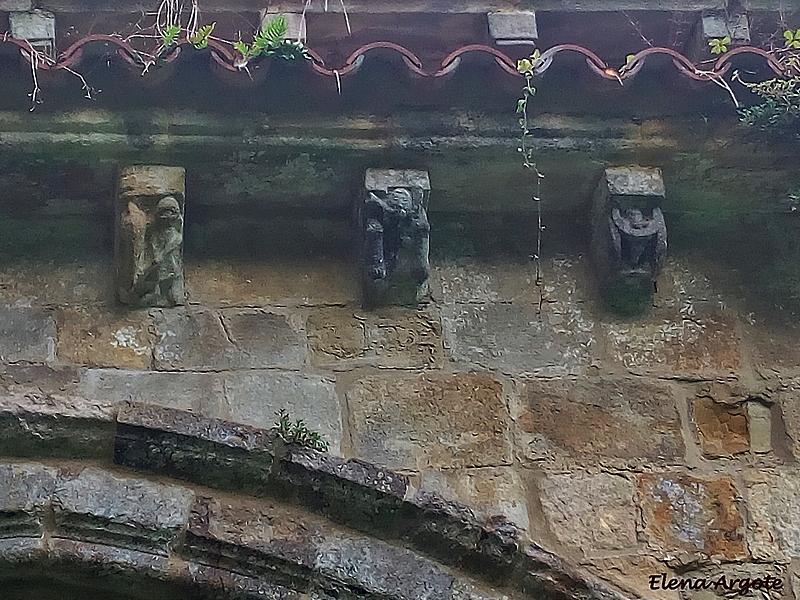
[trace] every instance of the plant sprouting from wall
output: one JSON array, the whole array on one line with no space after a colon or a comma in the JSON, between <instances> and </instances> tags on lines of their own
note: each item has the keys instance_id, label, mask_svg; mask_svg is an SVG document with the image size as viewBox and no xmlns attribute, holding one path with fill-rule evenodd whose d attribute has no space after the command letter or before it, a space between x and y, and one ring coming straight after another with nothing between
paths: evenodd
<instances>
[{"instance_id":1,"label":"plant sprouting from wall","mask_svg":"<svg viewBox=\"0 0 800 600\"><path fill-rule=\"evenodd\" d=\"M259 56L274 56L282 59L291 60L299 58L310 59L310 56L301 41L291 41L286 39L288 27L285 15L281 14L265 23L249 45L241 41L237 41L232 44L239 53L242 59L236 65L243 69L249 61Z\"/></svg>"},{"instance_id":2,"label":"plant sprouting from wall","mask_svg":"<svg viewBox=\"0 0 800 600\"><path fill-rule=\"evenodd\" d=\"M292 422L291 418L286 410L282 409L276 414L278 418L272 428L283 441L288 444L296 444L304 447L323 452L327 452L329 448L328 442L323 439L320 433L309 429L302 419Z\"/></svg>"},{"instance_id":3,"label":"plant sprouting from wall","mask_svg":"<svg viewBox=\"0 0 800 600\"><path fill-rule=\"evenodd\" d=\"M728 46L732 43L732 39L728 36L723 37L725 38L715 38L711 39L708 43L711 53L717 55L723 54L728 51Z\"/></svg>"},{"instance_id":4,"label":"plant sprouting from wall","mask_svg":"<svg viewBox=\"0 0 800 600\"><path fill-rule=\"evenodd\" d=\"M743 80L738 72L734 73L733 78L744 86L751 92L761 98L761 102L752 106L739 109L740 120L745 125L778 134L800 135L800 54L800 29L783 31L784 47L774 52L776 58L784 67L788 73L796 73L792 76L771 78L760 82L748 82Z\"/></svg>"}]
</instances>

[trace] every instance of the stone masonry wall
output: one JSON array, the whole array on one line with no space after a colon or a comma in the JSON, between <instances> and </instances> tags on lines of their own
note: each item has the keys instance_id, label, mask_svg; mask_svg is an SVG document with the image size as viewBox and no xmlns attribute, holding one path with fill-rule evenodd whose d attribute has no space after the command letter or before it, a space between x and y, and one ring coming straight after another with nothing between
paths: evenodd
<instances>
[{"instance_id":1,"label":"stone masonry wall","mask_svg":"<svg viewBox=\"0 0 800 600\"><path fill-rule=\"evenodd\" d=\"M646 318L620 319L603 312L586 259L578 255L545 261L542 287L535 286L533 264L465 259L433 261L432 301L421 307L362 310L355 264L342 262L258 264L188 261L186 273L188 305L176 309L121 310L112 303L112 264L102 261L77 264L11 263L0 266L0 395L44 405L83 398L106 404L131 400L190 410L207 416L268 428L284 408L330 440L332 454L363 459L409 474L413 485L465 503L486 519L503 513L525 530L526 537L647 598L679 598L680 591L649 590L649 575L781 577L786 587L776 597L800 597L800 468L800 373L796 327L772 325L765 314L746 311L735 288L692 258L671 259L661 279L653 310Z\"/></svg>"}]
</instances>

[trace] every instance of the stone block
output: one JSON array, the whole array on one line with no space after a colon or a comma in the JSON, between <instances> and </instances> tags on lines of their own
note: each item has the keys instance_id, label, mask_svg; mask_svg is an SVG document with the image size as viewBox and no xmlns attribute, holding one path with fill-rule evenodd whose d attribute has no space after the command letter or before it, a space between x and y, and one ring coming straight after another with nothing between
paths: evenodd
<instances>
[{"instance_id":1,"label":"stone block","mask_svg":"<svg viewBox=\"0 0 800 600\"><path fill-rule=\"evenodd\" d=\"M202 563L186 562L186 571L193 582L204 589L216 589L222 594L239 593L246 598L266 598L272 600L329 600L313 595L309 596L295 591L267 580L262 577L251 577L223 569L213 567Z\"/></svg>"},{"instance_id":2,"label":"stone block","mask_svg":"<svg viewBox=\"0 0 800 600\"><path fill-rule=\"evenodd\" d=\"M769 453L772 449L772 411L770 407L756 400L752 400L747 403L747 407L748 425L750 437L750 447L753 452L758 453Z\"/></svg>"},{"instance_id":3,"label":"stone block","mask_svg":"<svg viewBox=\"0 0 800 600\"><path fill-rule=\"evenodd\" d=\"M128 369L149 369L152 358L152 335L149 330L150 318L146 312L140 311L119 314L103 312L68 309L58 311L57 318L58 337L57 354L59 362L90 366L113 367Z\"/></svg>"},{"instance_id":4,"label":"stone block","mask_svg":"<svg viewBox=\"0 0 800 600\"><path fill-rule=\"evenodd\" d=\"M72 305L89 306L108 305L113 303L114 297L113 287L114 269L112 262L101 257L97 257L97 262L58 264L43 262L28 262L21 266L14 263L0 265L0 305L7 304L38 306L61 306Z\"/></svg>"},{"instance_id":5,"label":"stone block","mask_svg":"<svg viewBox=\"0 0 800 600\"><path fill-rule=\"evenodd\" d=\"M221 312L177 309L153 311L156 337L154 355L156 370L221 370L277 367L286 368L297 368L304 364L307 343L286 316L264 311L225 311Z\"/></svg>"},{"instance_id":6,"label":"stone block","mask_svg":"<svg viewBox=\"0 0 800 600\"><path fill-rule=\"evenodd\" d=\"M539 480L540 501L551 530L566 547L580 548L587 557L599 552L633 550L637 545L636 529L638 518L634 501L635 485L625 477L604 474L586 476L574 475L555 475Z\"/></svg>"},{"instance_id":7,"label":"stone block","mask_svg":"<svg viewBox=\"0 0 800 600\"><path fill-rule=\"evenodd\" d=\"M741 45L750 43L750 34L748 17L746 13L730 13L718 11L703 11L701 18L700 25L702 37L706 43L712 39L718 39L729 37L733 45Z\"/></svg>"},{"instance_id":8,"label":"stone block","mask_svg":"<svg viewBox=\"0 0 800 600\"><path fill-rule=\"evenodd\" d=\"M795 469L781 469L774 473L752 470L746 473L745 478L746 489L745 498L748 513L747 538L749 548L754 560L776 562L783 562L789 559L800 557L800 530L797 526L797 515L800 510L800 473Z\"/></svg>"},{"instance_id":9,"label":"stone block","mask_svg":"<svg viewBox=\"0 0 800 600\"><path fill-rule=\"evenodd\" d=\"M271 428L277 419L277 413L282 409L286 410L292 420L302 419L310 430L319 432L330 445L330 453L339 454L342 437L342 413L333 381L327 378L272 371L249 371L226 373L224 381L225 393L230 415L230 420L266 429Z\"/></svg>"},{"instance_id":10,"label":"stone block","mask_svg":"<svg viewBox=\"0 0 800 600\"><path fill-rule=\"evenodd\" d=\"M638 485L646 538L650 545L678 564L716 557L726 560L742 560L748 556L744 535L744 522L738 506L738 494L731 479L726 477L710 480L701 479L678 473L644 474L639 476Z\"/></svg>"},{"instance_id":11,"label":"stone block","mask_svg":"<svg viewBox=\"0 0 800 600\"><path fill-rule=\"evenodd\" d=\"M55 488L58 471L55 467L48 467L36 464L16 463L18 464L0 464L0 538L27 536L39 537L43 534L45 512Z\"/></svg>"},{"instance_id":12,"label":"stone block","mask_svg":"<svg viewBox=\"0 0 800 600\"><path fill-rule=\"evenodd\" d=\"M360 280L360 270L355 261L321 261L317 258L264 264L243 264L239 262L193 261L186 265L188 295L191 302L207 306L257 306L261 305L296 306L341 304L346 305L356 305L361 301Z\"/></svg>"},{"instance_id":13,"label":"stone block","mask_svg":"<svg viewBox=\"0 0 800 600\"><path fill-rule=\"evenodd\" d=\"M567 308L558 305L550 307L540 313L535 305L505 304L464 304L443 306L442 317L446 348L456 361L507 372L552 376L579 374L590 361L590 348L594 345L593 322L589 321L579 307Z\"/></svg>"},{"instance_id":14,"label":"stone block","mask_svg":"<svg viewBox=\"0 0 800 600\"><path fill-rule=\"evenodd\" d=\"M680 431L680 422L672 389L669 385L635 379L591 379L583 381L533 380L526 382L520 391L520 404L511 409L517 429L515 436L518 456L526 465L560 469L570 469L577 465L604 465L621 467L645 464L676 464L683 461L684 446Z\"/></svg>"},{"instance_id":15,"label":"stone block","mask_svg":"<svg viewBox=\"0 0 800 600\"><path fill-rule=\"evenodd\" d=\"M535 271L530 262L515 264L504 263L500 265L474 262L463 262L437 261L433 266L430 280L432 296L439 302L450 304L471 303L475 304L490 303L539 303L538 289L535 284ZM544 278L549 282L553 281L555 274L547 271Z\"/></svg>"},{"instance_id":16,"label":"stone block","mask_svg":"<svg viewBox=\"0 0 800 600\"><path fill-rule=\"evenodd\" d=\"M105 471L93 468L85 468L78 476L64 478L59 481L54 493L55 523L55 534L75 539L109 544L166 555L167 548L188 521L189 511L193 496L190 490L176 486L156 484L147 480L115 477Z\"/></svg>"},{"instance_id":17,"label":"stone block","mask_svg":"<svg viewBox=\"0 0 800 600\"><path fill-rule=\"evenodd\" d=\"M344 581L378 597L392 597L405 600L438 599L451 598L450 591L454 583L454 577L430 560L419 556L405 549L395 547L375 539L329 535L319 545L315 566L324 574L334 580Z\"/></svg>"},{"instance_id":18,"label":"stone block","mask_svg":"<svg viewBox=\"0 0 800 600\"><path fill-rule=\"evenodd\" d=\"M0 365L0 395L15 396L27 396L34 400L38 398L43 399L49 397L69 397L78 395L79 384L85 370L81 368L72 366L36 365L16 364L18 365Z\"/></svg>"},{"instance_id":19,"label":"stone block","mask_svg":"<svg viewBox=\"0 0 800 600\"><path fill-rule=\"evenodd\" d=\"M49 554L52 559L69 563L91 564L95 572L122 571L164 580L174 577L175 573L170 557L120 547L61 538L56 537L49 540ZM101 589L102 584L94 583Z\"/></svg>"},{"instance_id":20,"label":"stone block","mask_svg":"<svg viewBox=\"0 0 800 600\"><path fill-rule=\"evenodd\" d=\"M538 31L535 11L515 11L513 12L491 12L487 14L490 35L497 45L534 44L538 37Z\"/></svg>"},{"instance_id":21,"label":"stone block","mask_svg":"<svg viewBox=\"0 0 800 600\"><path fill-rule=\"evenodd\" d=\"M632 592L637 597L646 598L650 600L681 600L681 592L677 590L669 590L661 589L660 582L657 590L651 590L649 576L664 574L668 580L677 576L676 572L651 556L645 555L628 555L626 556L592 557L591 561L586 561L586 567L600 578L611 582L624 590Z\"/></svg>"},{"instance_id":22,"label":"stone block","mask_svg":"<svg viewBox=\"0 0 800 600\"><path fill-rule=\"evenodd\" d=\"M422 368L435 366L442 359L442 336L441 325L438 319L426 312L398 308L366 312L343 309L328 309L310 314L307 323L307 329L314 362L321 365L343 368L364 365L399 368Z\"/></svg>"},{"instance_id":23,"label":"stone block","mask_svg":"<svg viewBox=\"0 0 800 600\"><path fill-rule=\"evenodd\" d=\"M608 194L612 196L632 196L665 197L665 188L660 168L633 166L627 167L613 167L605 169L605 177L600 184L606 186Z\"/></svg>"},{"instance_id":24,"label":"stone block","mask_svg":"<svg viewBox=\"0 0 800 600\"><path fill-rule=\"evenodd\" d=\"M708 398L699 398L693 402L694 421L699 433L700 442L702 450L705 455L713 458L731 456L749 451L749 440L747 410L743 407L735 405L722 404Z\"/></svg>"},{"instance_id":25,"label":"stone block","mask_svg":"<svg viewBox=\"0 0 800 600\"><path fill-rule=\"evenodd\" d=\"M800 378L795 377L784 379L774 392L774 396L778 401L780 408L782 418L789 444L789 447L795 459L800 461Z\"/></svg>"},{"instance_id":26,"label":"stone block","mask_svg":"<svg viewBox=\"0 0 800 600\"><path fill-rule=\"evenodd\" d=\"M107 459L110 455L113 443L115 406L106 400L88 400L78 395L56 395L48 393L27 392L23 394L0 395L0 455L24 457L71 458L90 459L94 458Z\"/></svg>"},{"instance_id":27,"label":"stone block","mask_svg":"<svg viewBox=\"0 0 800 600\"><path fill-rule=\"evenodd\" d=\"M23 12L11 12L9 16L9 22L12 37L22 40L26 40L36 46L43 42L48 43L53 47L55 43L56 36L55 29L55 14L38 9Z\"/></svg>"},{"instance_id":28,"label":"stone block","mask_svg":"<svg viewBox=\"0 0 800 600\"><path fill-rule=\"evenodd\" d=\"M15 11L25 12L29 11L33 8L33 4L32 0L0 0L0 11L6 11L10 12Z\"/></svg>"},{"instance_id":29,"label":"stone block","mask_svg":"<svg viewBox=\"0 0 800 600\"><path fill-rule=\"evenodd\" d=\"M211 498L197 497L193 505L187 530L190 553L202 556L197 550L203 553L213 553L220 546L227 546L235 561L249 562L254 553L261 555L264 562L283 563L288 571L300 568L313 569L315 565L316 546L324 531L322 520L269 500L239 500L220 503Z\"/></svg>"},{"instance_id":30,"label":"stone block","mask_svg":"<svg viewBox=\"0 0 800 600\"><path fill-rule=\"evenodd\" d=\"M325 365L337 363L344 360L363 357L367 350L366 337L366 319L351 310L334 308L315 311L309 315L306 324L309 342L314 362Z\"/></svg>"},{"instance_id":31,"label":"stone block","mask_svg":"<svg viewBox=\"0 0 800 600\"><path fill-rule=\"evenodd\" d=\"M118 425L114 448L114 463L128 467L186 479L206 486L261 495L270 487L269 480L272 475L276 448L279 444L274 433L247 426L203 417L184 411L151 405L127 403L121 407L117 420Z\"/></svg>"},{"instance_id":32,"label":"stone block","mask_svg":"<svg viewBox=\"0 0 800 600\"><path fill-rule=\"evenodd\" d=\"M467 469L450 469L439 471L423 471L421 482L422 489L436 492L447 500L463 502L472 508L478 517L485 520L502 516L506 517L519 528L528 530L529 522L525 487L516 471L511 467L484 467Z\"/></svg>"},{"instance_id":33,"label":"stone block","mask_svg":"<svg viewBox=\"0 0 800 600\"><path fill-rule=\"evenodd\" d=\"M102 398L108 402L117 404L128 401L153 404L166 407L187 410L212 418L223 418L227 416L221 376L211 373L193 373L128 371L113 369L92 369L87 371L81 383L81 395L87 398Z\"/></svg>"},{"instance_id":34,"label":"stone block","mask_svg":"<svg viewBox=\"0 0 800 600\"><path fill-rule=\"evenodd\" d=\"M420 469L449 467L456 468L510 464L511 459L507 439L509 424L502 383L485 373L405 375L387 374L377 376L367 376L349 385L345 391L356 455L364 459L392 468Z\"/></svg>"},{"instance_id":35,"label":"stone block","mask_svg":"<svg viewBox=\"0 0 800 600\"><path fill-rule=\"evenodd\" d=\"M604 327L612 360L619 363L634 374L648 374L666 377L683 377L697 379L715 379L738 373L741 366L741 349L735 316L728 312L719 312L705 316L696 316L673 315L658 322L628 323L606 323Z\"/></svg>"},{"instance_id":36,"label":"stone block","mask_svg":"<svg viewBox=\"0 0 800 600\"><path fill-rule=\"evenodd\" d=\"M51 314L44 310L33 308L0 307L0 362L10 363L21 362L31 362L38 363L51 362L55 361L56 337L56 328L55 321Z\"/></svg>"},{"instance_id":37,"label":"stone block","mask_svg":"<svg viewBox=\"0 0 800 600\"><path fill-rule=\"evenodd\" d=\"M387 367L408 368L431 368L442 361L442 329L440 321L429 313L398 308L371 313L367 318L366 342L367 346L365 357L370 364Z\"/></svg>"}]
</instances>

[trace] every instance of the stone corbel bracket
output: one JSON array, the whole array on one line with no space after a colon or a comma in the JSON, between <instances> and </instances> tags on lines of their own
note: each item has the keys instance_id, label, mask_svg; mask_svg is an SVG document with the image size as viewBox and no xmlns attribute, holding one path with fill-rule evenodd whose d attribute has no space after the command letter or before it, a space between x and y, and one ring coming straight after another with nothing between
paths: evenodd
<instances>
[{"instance_id":1,"label":"stone corbel bracket","mask_svg":"<svg viewBox=\"0 0 800 600\"><path fill-rule=\"evenodd\" d=\"M116 202L116 231L115 252L117 297L121 303L135 308L148 307L172 307L185 304L183 257L183 240L185 181L185 173L183 167L152 166L146 165L124 168L120 174Z\"/></svg>"},{"instance_id":2,"label":"stone corbel bracket","mask_svg":"<svg viewBox=\"0 0 800 600\"><path fill-rule=\"evenodd\" d=\"M479 600L626 600L630 597L538 546L521 542L516 526L504 520L478 521L470 508L412 488L405 476L360 460L347 460L283 443L273 432L202 417L188 412L150 405L129 403L114 407L76 401L64 406L10 403L0 406L0 454L28 458L48 456L47 463L14 461L0 464L0 581L30 573L30 581L41 580L41 564L75 575L75 568L87 568L93 573L114 571L130 578L190 586L220 598L275 599L329 598ZM67 438L87 441L68 448L57 440ZM96 461L89 465L75 460L90 456ZM157 482L145 477L141 471L159 475ZM56 464L53 457L69 461Z\"/></svg>"},{"instance_id":3,"label":"stone corbel bracket","mask_svg":"<svg viewBox=\"0 0 800 600\"><path fill-rule=\"evenodd\" d=\"M418 170L368 169L365 175L365 186L358 204L357 218L360 235L361 260L365 307L373 307L383 305L415 305L427 296L430 270L429 257L429 241L430 227L427 216L427 210L430 191L430 181L427 172Z\"/></svg>"},{"instance_id":4,"label":"stone corbel bracket","mask_svg":"<svg viewBox=\"0 0 800 600\"><path fill-rule=\"evenodd\" d=\"M641 285L643 289L653 289L665 262L667 249L667 231L661 207L665 194L665 189L660 169L636 166L606 168L593 196L591 250L596 271L601 287L607 290L619 284Z\"/></svg>"}]
</instances>

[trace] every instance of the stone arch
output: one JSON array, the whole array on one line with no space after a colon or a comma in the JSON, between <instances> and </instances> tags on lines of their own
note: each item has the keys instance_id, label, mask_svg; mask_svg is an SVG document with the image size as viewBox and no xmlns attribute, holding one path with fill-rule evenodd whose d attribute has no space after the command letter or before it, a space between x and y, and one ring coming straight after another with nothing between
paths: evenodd
<instances>
[{"instance_id":1,"label":"stone arch","mask_svg":"<svg viewBox=\"0 0 800 600\"><path fill-rule=\"evenodd\" d=\"M0 581L38 580L43 572L50 580L75 587L91 575L106 586L123 586L134 600L142 589L146 597L261 598L288 600L351 598L414 600L494 600L520 598L622 600L629 597L534 544L521 543L516 526L506 520L479 522L468 507L444 500L431 492L414 492L404 476L360 460L346 460L283 443L273 432L201 417L192 413L149 405L128 403L92 417L16 405L17 434L4 422L9 438L32 435L41 460L0 463ZM59 441L71 436L79 442L68 447Z\"/></svg>"}]
</instances>

